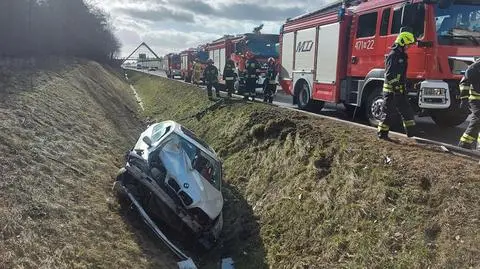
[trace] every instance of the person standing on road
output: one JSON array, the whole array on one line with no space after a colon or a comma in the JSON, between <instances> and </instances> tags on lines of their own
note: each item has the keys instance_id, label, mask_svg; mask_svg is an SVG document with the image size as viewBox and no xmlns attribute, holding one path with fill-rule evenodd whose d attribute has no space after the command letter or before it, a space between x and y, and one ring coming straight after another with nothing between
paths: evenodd
<instances>
[{"instance_id":1,"label":"person standing on road","mask_svg":"<svg viewBox=\"0 0 480 269\"><path fill-rule=\"evenodd\" d=\"M194 61L193 70L193 84L198 85L200 84L200 80L202 69L202 64L201 64L199 59L197 57Z\"/></svg>"},{"instance_id":2,"label":"person standing on road","mask_svg":"<svg viewBox=\"0 0 480 269\"><path fill-rule=\"evenodd\" d=\"M218 84L218 68L213 65L213 61L214 60L210 59L207 62L207 66L204 71L204 75L205 81L207 85L207 92L209 99L212 99L212 87L214 87L216 92L216 97L220 98L220 94Z\"/></svg>"},{"instance_id":3,"label":"person standing on road","mask_svg":"<svg viewBox=\"0 0 480 269\"><path fill-rule=\"evenodd\" d=\"M470 109L472 116L469 125L460 139L459 146L460 147L468 149L473 149L473 145L476 140L478 150L480 147L480 134L479 136L480 128L480 59L479 59L467 68L465 74L460 83L460 95L461 101L460 105L461 109Z\"/></svg>"},{"instance_id":4,"label":"person standing on road","mask_svg":"<svg viewBox=\"0 0 480 269\"><path fill-rule=\"evenodd\" d=\"M272 103L273 101L273 97L276 92L277 82L276 84L277 69L276 71L275 59L272 57L270 57L267 62L268 66L268 67L265 80L266 80L264 86L264 100L262 101Z\"/></svg>"},{"instance_id":5,"label":"person standing on road","mask_svg":"<svg viewBox=\"0 0 480 269\"><path fill-rule=\"evenodd\" d=\"M249 96L254 100L255 100L256 92L256 88L258 77L258 71L260 67L260 66L254 55L250 52L245 53L247 57L246 68L246 90L244 95L244 99L248 99L248 95Z\"/></svg>"},{"instance_id":6,"label":"person standing on road","mask_svg":"<svg viewBox=\"0 0 480 269\"><path fill-rule=\"evenodd\" d=\"M388 139L388 134L396 113L399 112L402 117L403 123L407 136L411 137L415 135L416 128L414 118L414 113L409 103L406 93L406 84L408 61L407 51L410 45L415 44L415 37L411 32L401 31L394 43L390 52L385 61L385 81L383 86L384 106L384 110L386 115L384 121L379 123L377 136L381 139Z\"/></svg>"},{"instance_id":7,"label":"person standing on road","mask_svg":"<svg viewBox=\"0 0 480 269\"><path fill-rule=\"evenodd\" d=\"M226 88L227 94L228 92L228 97L232 97L233 91L234 93L235 73L235 64L232 59L228 59L226 62L223 72L223 80L225 80Z\"/></svg>"}]
</instances>

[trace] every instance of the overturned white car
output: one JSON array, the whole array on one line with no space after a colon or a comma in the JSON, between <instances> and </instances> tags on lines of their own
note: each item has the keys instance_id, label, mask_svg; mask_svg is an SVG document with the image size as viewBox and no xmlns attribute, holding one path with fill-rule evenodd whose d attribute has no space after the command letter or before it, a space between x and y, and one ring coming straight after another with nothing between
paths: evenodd
<instances>
[{"instance_id":1,"label":"overturned white car","mask_svg":"<svg viewBox=\"0 0 480 269\"><path fill-rule=\"evenodd\" d=\"M129 197L146 215L142 216L155 222L160 222L183 234L187 232L205 246L209 247L218 239L223 225L222 209L223 205L223 197L221 192L222 172L222 165L214 150L190 131L176 122L170 121L164 121L150 126L143 132L133 149L126 154L126 166L121 169L117 178L115 190L124 196L127 192Z\"/></svg>"}]
</instances>

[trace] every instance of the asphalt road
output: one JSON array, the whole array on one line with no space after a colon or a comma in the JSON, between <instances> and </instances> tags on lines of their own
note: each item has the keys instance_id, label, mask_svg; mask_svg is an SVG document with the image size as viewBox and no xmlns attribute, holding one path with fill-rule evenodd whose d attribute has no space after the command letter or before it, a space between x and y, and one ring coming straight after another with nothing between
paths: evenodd
<instances>
[{"instance_id":1,"label":"asphalt road","mask_svg":"<svg viewBox=\"0 0 480 269\"><path fill-rule=\"evenodd\" d=\"M468 125L468 121L458 126L450 128L440 128L428 117L416 117L415 119L418 127L421 133L420 137L457 146L459 139ZM346 120L353 121L367 125L368 124L360 119L350 119L344 111L343 105L327 104L325 106L319 114ZM296 108L292 103L292 97L284 93L279 86L274 100L274 104L284 107ZM167 77L164 71L157 71L135 70L163 77Z\"/></svg>"}]
</instances>

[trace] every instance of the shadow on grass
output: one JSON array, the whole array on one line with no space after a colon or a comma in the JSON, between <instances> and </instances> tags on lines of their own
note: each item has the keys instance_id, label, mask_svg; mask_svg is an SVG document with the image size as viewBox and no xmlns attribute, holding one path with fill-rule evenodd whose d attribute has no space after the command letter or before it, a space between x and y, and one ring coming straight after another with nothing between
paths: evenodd
<instances>
[{"instance_id":1,"label":"shadow on grass","mask_svg":"<svg viewBox=\"0 0 480 269\"><path fill-rule=\"evenodd\" d=\"M268 268L266 260L266 252L260 234L260 226L257 219L251 207L247 202L238 188L225 182L222 190L225 201L223 210L224 224L222 234L218 245L212 251L201 258L200 268L206 268L208 269L219 268L219 263L222 258L230 257L234 260L236 269L257 269Z\"/></svg>"},{"instance_id":2,"label":"shadow on grass","mask_svg":"<svg viewBox=\"0 0 480 269\"><path fill-rule=\"evenodd\" d=\"M206 250L191 242L183 236L176 233L160 222L156 222L158 226L173 243L193 259L198 268L213 269L220 268L222 258L226 258L230 257L234 259L236 269L249 269L253 268L257 269L268 268L266 261L265 250L260 234L260 227L251 207L243 197L239 190L234 186L224 182L223 191L225 201L223 211L224 223L222 233L217 245L210 250ZM129 201L121 201L121 207L118 212L134 236L135 240L145 256L150 262L150 268L176 268L176 262L180 260L163 244L143 221L139 213L131 206Z\"/></svg>"}]
</instances>

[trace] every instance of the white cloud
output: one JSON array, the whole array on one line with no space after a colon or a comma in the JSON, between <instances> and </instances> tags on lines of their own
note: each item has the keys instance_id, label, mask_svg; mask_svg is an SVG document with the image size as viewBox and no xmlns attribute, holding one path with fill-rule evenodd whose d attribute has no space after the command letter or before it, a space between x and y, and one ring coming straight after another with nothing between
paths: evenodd
<instances>
[{"instance_id":1,"label":"white cloud","mask_svg":"<svg viewBox=\"0 0 480 269\"><path fill-rule=\"evenodd\" d=\"M286 18L296 16L306 12L315 10L324 5L325 2L330 2L334 0L302 0L298 1L284 0L233 0L90 0L91 3L108 12L111 16L116 35L122 43L121 55L126 56L142 42L146 42L160 56L172 52L178 52L184 49L206 43L227 34L238 34L252 31L254 27L264 23L263 33L277 33Z\"/></svg>"}]
</instances>

